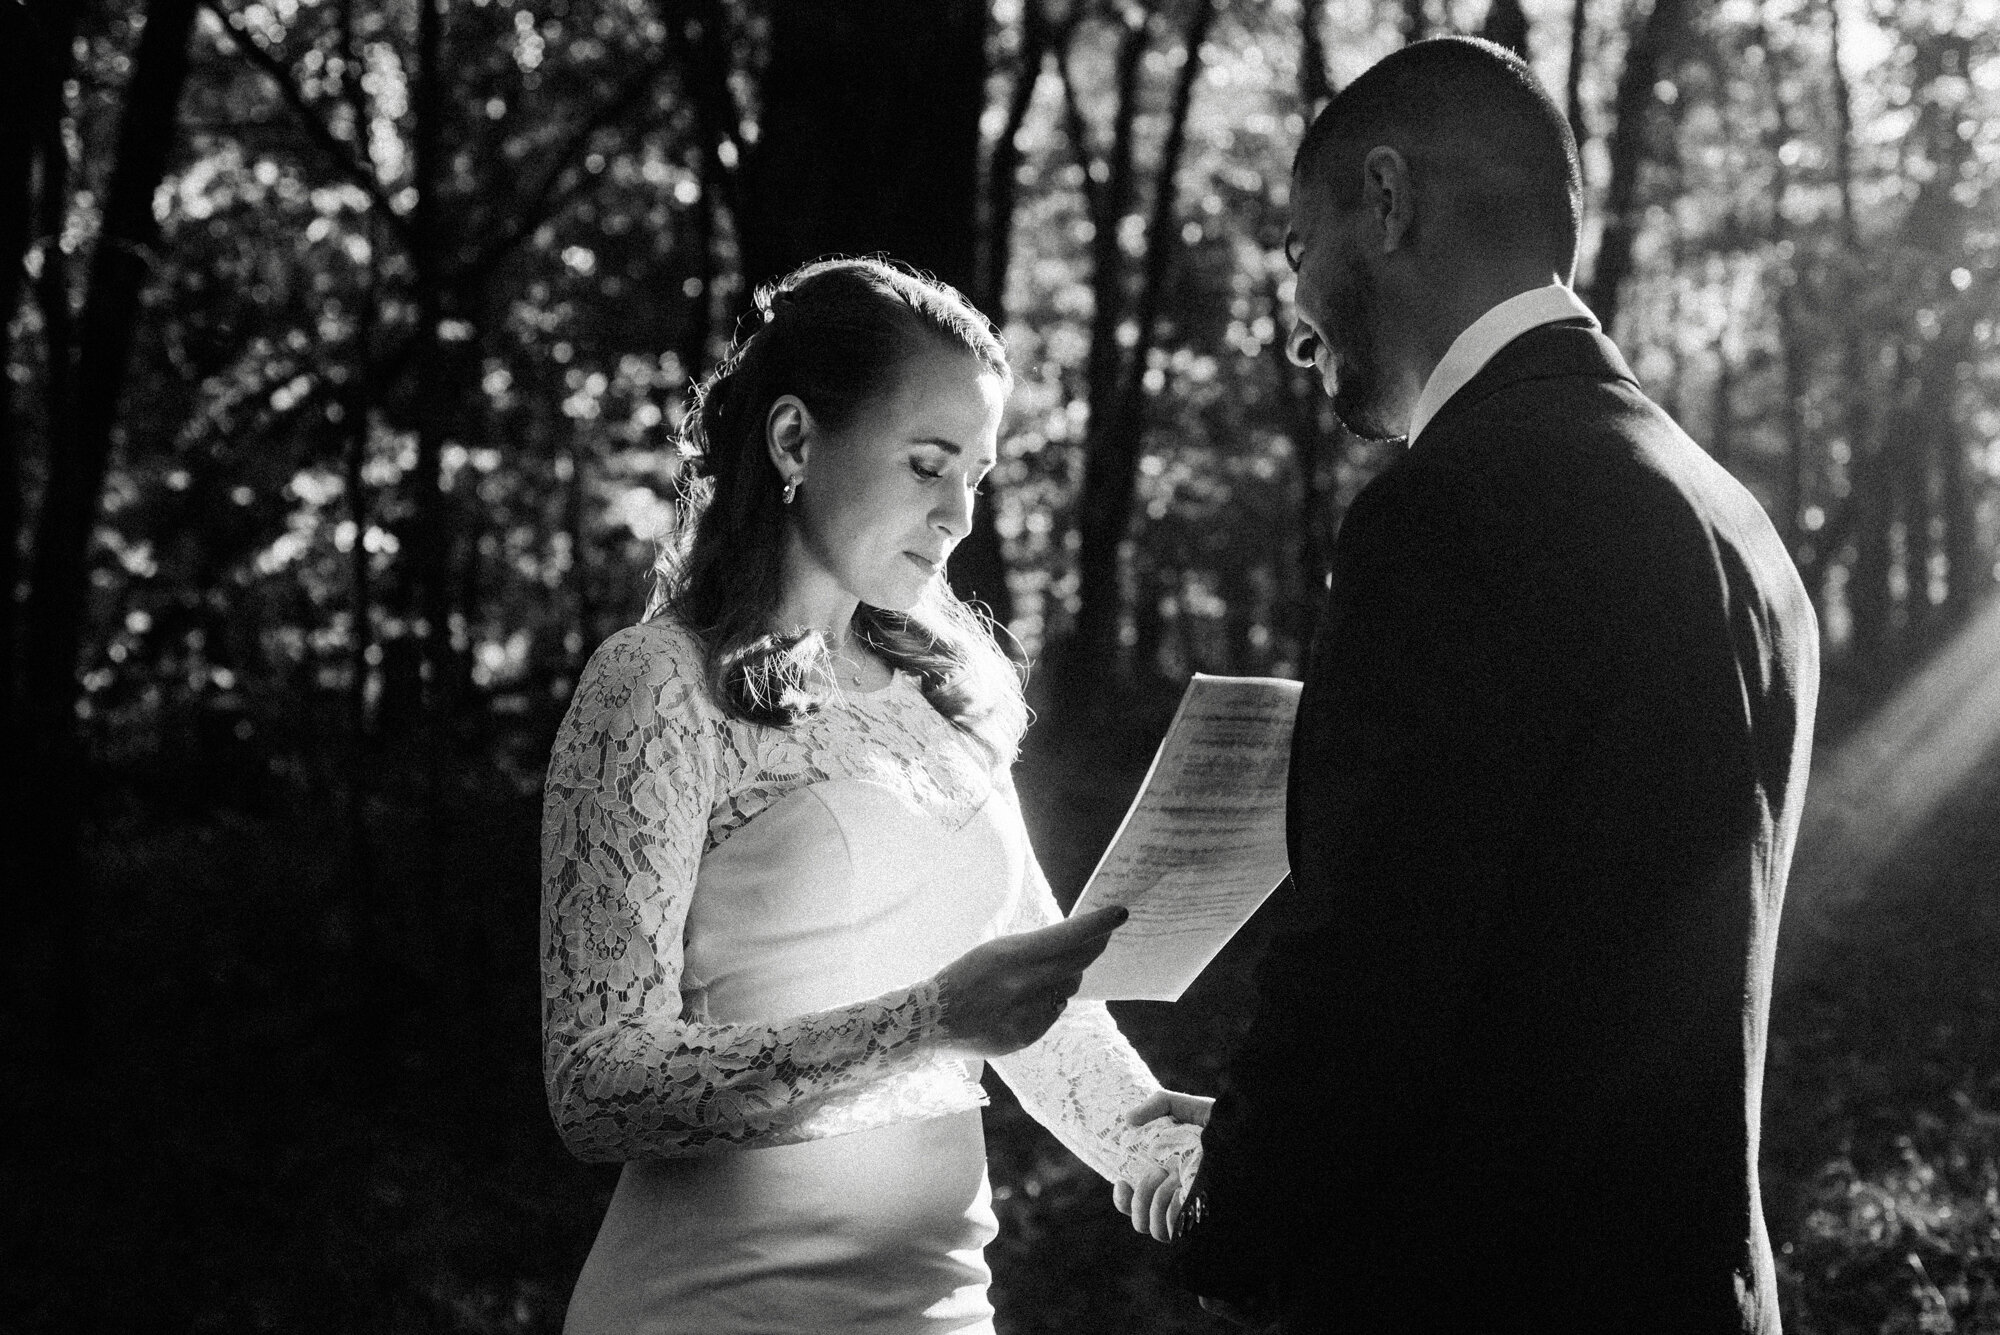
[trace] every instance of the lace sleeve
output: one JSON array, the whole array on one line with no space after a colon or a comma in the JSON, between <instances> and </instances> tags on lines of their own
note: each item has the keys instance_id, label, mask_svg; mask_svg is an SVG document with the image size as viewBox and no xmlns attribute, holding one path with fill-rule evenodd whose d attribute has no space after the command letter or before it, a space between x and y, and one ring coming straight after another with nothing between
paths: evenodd
<instances>
[{"instance_id":1,"label":"lace sleeve","mask_svg":"<svg viewBox=\"0 0 2000 1335\"><path fill-rule=\"evenodd\" d=\"M938 985L930 981L866 1002L764 1025L696 1024L683 1015L680 981L684 925L720 777L722 716L705 701L698 656L681 637L633 627L607 640L588 664L553 749L545 792L542 840L542 920L543 1068L550 1111L569 1150L590 1162L682 1156L733 1145L789 1143L819 1134L805 1124L816 1105L926 1054L939 1027Z\"/></svg>"},{"instance_id":2,"label":"lace sleeve","mask_svg":"<svg viewBox=\"0 0 2000 1335\"><path fill-rule=\"evenodd\" d=\"M1159 1119L1135 1128L1125 1121L1126 1112L1162 1089L1147 1065L1118 1028L1103 1002L1074 1000L1042 1039L1016 1052L990 1061L1028 1112L1073 1153L1106 1180L1136 1180L1151 1165L1178 1167L1182 1184L1192 1183L1199 1161L1201 1128ZM1020 914L1007 930L1017 933L1048 925L1063 918L1036 859L1029 854L1028 881ZM1016 802L1010 781L1003 782L1007 800Z\"/></svg>"}]
</instances>

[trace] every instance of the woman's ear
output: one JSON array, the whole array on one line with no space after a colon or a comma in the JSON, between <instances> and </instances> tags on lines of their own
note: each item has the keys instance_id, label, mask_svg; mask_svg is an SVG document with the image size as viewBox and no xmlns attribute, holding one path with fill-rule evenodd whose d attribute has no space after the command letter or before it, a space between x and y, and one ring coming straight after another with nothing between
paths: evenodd
<instances>
[{"instance_id":1,"label":"woman's ear","mask_svg":"<svg viewBox=\"0 0 2000 1335\"><path fill-rule=\"evenodd\" d=\"M810 413L800 399L792 395L781 395L774 401L767 415L765 430L767 448L773 463L782 479L788 482L801 482L808 465L814 429Z\"/></svg>"}]
</instances>

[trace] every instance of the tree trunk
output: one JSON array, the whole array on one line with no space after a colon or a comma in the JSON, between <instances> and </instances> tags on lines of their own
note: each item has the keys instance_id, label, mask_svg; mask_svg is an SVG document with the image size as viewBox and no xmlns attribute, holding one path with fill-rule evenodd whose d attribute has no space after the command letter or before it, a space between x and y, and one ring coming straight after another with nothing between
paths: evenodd
<instances>
[{"instance_id":1,"label":"tree trunk","mask_svg":"<svg viewBox=\"0 0 2000 1335\"><path fill-rule=\"evenodd\" d=\"M987 165L981 251L976 289L971 294L976 303L995 323L1004 325L1007 275L1011 266L1012 226L1019 189L1018 175L1024 157L1016 141L1026 119L1045 64L1052 52L1058 61L1065 59L1074 19L1059 28L1048 20L1042 0L1025 0L1019 58L1001 130L995 140Z\"/></svg>"},{"instance_id":2,"label":"tree trunk","mask_svg":"<svg viewBox=\"0 0 2000 1335\"><path fill-rule=\"evenodd\" d=\"M1321 31L1323 0L1303 0L1300 18L1299 92L1303 120L1309 125L1319 111L1333 96L1328 70L1327 54Z\"/></svg>"},{"instance_id":3,"label":"tree trunk","mask_svg":"<svg viewBox=\"0 0 2000 1335\"><path fill-rule=\"evenodd\" d=\"M685 382L692 387L706 375L717 315L715 233L719 210L727 206L741 236L740 176L733 169L739 111L728 83L728 54L726 18L712 0L704 5L680 7L690 11L676 16L680 41L670 45L677 57L683 94L693 108L697 141L692 148L702 195L690 211L687 248L691 254L690 279L700 287L690 298L678 345Z\"/></svg>"},{"instance_id":4,"label":"tree trunk","mask_svg":"<svg viewBox=\"0 0 2000 1335\"><path fill-rule=\"evenodd\" d=\"M1855 199L1853 99L1843 66L1841 23L1838 4L1828 0L1829 35L1828 66L1836 119L1835 162L1841 236L1844 252L1840 291L1841 374L1851 485L1846 507L1853 517L1842 525L1851 532L1855 550L1846 596L1851 617L1853 654L1865 673L1886 671L1890 506L1872 402L1870 366L1862 329L1863 299L1868 279Z\"/></svg>"},{"instance_id":5,"label":"tree trunk","mask_svg":"<svg viewBox=\"0 0 2000 1335\"><path fill-rule=\"evenodd\" d=\"M1587 37L1587 0L1573 0L1569 38L1569 50L1565 84L1565 111L1576 145L1580 163L1589 136L1587 119L1583 110L1581 84Z\"/></svg>"},{"instance_id":6,"label":"tree trunk","mask_svg":"<svg viewBox=\"0 0 2000 1335\"><path fill-rule=\"evenodd\" d=\"M47 136L35 132L42 119L45 54L22 5L9 5L0 10L0 123L16 129L0 138L0 534L5 546L0 548L0 707L4 707L4 733L11 756L20 757L17 734L16 596L22 499L20 450L12 410L12 330L23 286L24 262L32 235L34 152ZM8 765L10 785L17 767Z\"/></svg>"},{"instance_id":7,"label":"tree trunk","mask_svg":"<svg viewBox=\"0 0 2000 1335\"><path fill-rule=\"evenodd\" d=\"M345 400L342 464L347 515L355 530L348 565L348 589L351 624L346 700L347 762L344 809L349 861L349 948L360 969L359 986L372 985L378 972L377 893L372 845L366 820L371 788L369 758L369 688L374 643L371 556L365 541L371 520L365 471L375 399L371 348L377 302L372 257L367 281L359 300L355 363L350 370L350 391ZM373 256L376 228L367 228Z\"/></svg>"},{"instance_id":8,"label":"tree trunk","mask_svg":"<svg viewBox=\"0 0 2000 1335\"><path fill-rule=\"evenodd\" d=\"M791 0L771 12L771 56L764 78L759 142L747 168L759 206L743 226L746 279L754 287L821 255L886 252L970 293L978 278L977 227L981 115L983 111L985 10L972 0Z\"/></svg>"},{"instance_id":9,"label":"tree trunk","mask_svg":"<svg viewBox=\"0 0 2000 1335\"><path fill-rule=\"evenodd\" d=\"M1134 639L1131 652L1134 674L1140 681L1168 676L1164 652L1168 625L1162 605L1182 584L1182 574L1157 562L1149 562L1137 574L1137 587L1133 609Z\"/></svg>"},{"instance_id":10,"label":"tree trunk","mask_svg":"<svg viewBox=\"0 0 2000 1335\"><path fill-rule=\"evenodd\" d=\"M1609 152L1612 165L1605 206L1605 224L1587 301L1608 333L1615 333L1622 287L1631 270L1635 243L1643 217L1639 189L1658 100L1656 86L1685 21L1687 0L1656 0L1651 13L1632 38L1618 83Z\"/></svg>"},{"instance_id":11,"label":"tree trunk","mask_svg":"<svg viewBox=\"0 0 2000 1335\"><path fill-rule=\"evenodd\" d=\"M1856 660L1871 685L1885 685L1891 674L1892 618L1894 609L1890 586L1895 559L1893 532L1898 515L1897 493L1902 479L1893 464L1892 438L1901 425L1900 414L1892 414L1888 430L1869 433L1853 451L1852 495L1849 502L1856 510L1854 563L1847 588ZM1904 359L1898 357L1899 374Z\"/></svg>"},{"instance_id":12,"label":"tree trunk","mask_svg":"<svg viewBox=\"0 0 2000 1335\"><path fill-rule=\"evenodd\" d=\"M1184 60L1178 73L1147 227L1144 268L1132 319L1136 335L1130 351L1121 355L1117 335L1123 319L1095 319L1091 362L1099 363L1099 340L1108 335L1105 360L1115 392L1108 413L1100 413L1095 376L1079 510L1079 613L1071 648L1070 676L1075 683L1101 683L1116 676L1121 585L1119 556L1129 525L1134 486L1144 440L1143 376L1149 354L1157 339L1162 291L1177 242L1178 176L1192 95L1201 67L1201 49L1216 13L1214 0L1197 0L1186 34ZM1108 229L1100 222L1096 239L1099 262L1113 262L1120 250L1115 220ZM1093 275L1099 299L1115 298L1116 286L1108 291L1102 275Z\"/></svg>"},{"instance_id":13,"label":"tree trunk","mask_svg":"<svg viewBox=\"0 0 2000 1335\"><path fill-rule=\"evenodd\" d=\"M1803 522L1812 464L1804 410L1809 378L1797 313L1799 266L1796 254L1785 258L1776 274L1775 309L1778 325L1782 406L1782 437L1785 449L1779 490L1781 511L1776 525L1806 577L1809 590L1813 585L1812 540ZM1793 243L1789 208L1793 177L1782 153L1792 137L1792 114L1784 96L1784 70L1777 46L1768 39L1761 7L1752 35L1766 51L1773 130L1765 146L1770 155L1773 174L1767 240L1780 255Z\"/></svg>"},{"instance_id":14,"label":"tree trunk","mask_svg":"<svg viewBox=\"0 0 2000 1335\"><path fill-rule=\"evenodd\" d=\"M0 536L0 694L0 727L9 747L7 819L11 825L22 811L15 788L25 758L20 607L17 602L24 519L22 473L25 462L13 406L13 329L24 291L25 264L37 231L36 180L39 155L43 226L48 248L42 263L63 274L57 232L47 232L47 219L60 219L67 206L67 164L62 132L65 81L72 63L73 5L56 7L52 24L43 22L43 12L12 4L0 16L0 123L13 128L0 138L0 270ZM43 330L49 360L67 365L69 328L66 319L57 330ZM10 861L19 848L10 838L7 856ZM67 314L67 288L63 283L63 313Z\"/></svg>"},{"instance_id":15,"label":"tree trunk","mask_svg":"<svg viewBox=\"0 0 2000 1335\"><path fill-rule=\"evenodd\" d=\"M1106 499L1106 462L1098 458L1122 399L1125 355L1118 341L1126 310L1127 267L1117 232L1135 202L1138 176L1133 158L1142 59L1147 46L1147 26L1132 23L1121 36L1115 62L1113 118L1106 158L1094 160L1073 82L1065 69L1065 98L1073 150L1084 171L1084 186L1092 227L1090 251L1093 306L1084 387L1088 411L1084 445L1085 468L1079 504L1079 613L1058 663L1059 694L1083 699L1092 684L1115 676L1118 659L1118 547L1123 539L1123 522L1111 527L1122 506Z\"/></svg>"},{"instance_id":16,"label":"tree trunk","mask_svg":"<svg viewBox=\"0 0 2000 1335\"><path fill-rule=\"evenodd\" d=\"M1924 521L1913 595L1926 640L1941 638L1966 609L1977 545L1974 489L1967 474L1973 469L1959 415L1959 367L1971 364L1975 348L1974 322L1993 308L1958 290L1947 275L1964 261L1964 245L1973 218L1957 192L1972 150L1958 128L1960 112L1947 103L1929 108L1920 122L1936 172L1920 188L1903 231L1905 243L1924 251L1938 287L1937 328L1922 343L1914 417L1922 443L1926 487L1921 494ZM1926 55L1934 81L1969 67L1975 56L1970 39L1961 35L1937 42ZM1943 598L1934 603L1930 597L1929 562L1934 555L1946 570Z\"/></svg>"},{"instance_id":17,"label":"tree trunk","mask_svg":"<svg viewBox=\"0 0 2000 1335\"><path fill-rule=\"evenodd\" d=\"M1712 392L1710 418L1710 452L1717 462L1735 472L1736 464L1734 400L1737 380L1737 367L1730 353L1726 336L1716 342L1717 370Z\"/></svg>"},{"instance_id":18,"label":"tree trunk","mask_svg":"<svg viewBox=\"0 0 2000 1335\"><path fill-rule=\"evenodd\" d=\"M717 266L714 251L714 226L716 214L716 197L721 188L719 175L712 165L712 141L697 153L697 172L702 195L683 215L690 261L687 293L687 307L676 350L687 385L698 384L706 372L714 330L714 289Z\"/></svg>"},{"instance_id":19,"label":"tree trunk","mask_svg":"<svg viewBox=\"0 0 2000 1335\"><path fill-rule=\"evenodd\" d=\"M731 46L729 18L720 0L678 0L670 6L681 40L668 46L677 57L683 92L694 108L705 194L716 194L733 221L739 252L746 243L744 233L755 221L758 210L750 203L745 166L750 149L738 133L743 113L731 84Z\"/></svg>"},{"instance_id":20,"label":"tree trunk","mask_svg":"<svg viewBox=\"0 0 2000 1335\"><path fill-rule=\"evenodd\" d=\"M579 647L575 662L579 670L597 643L601 633L598 625L599 611L588 554L587 511L589 453L578 431L572 430L562 457L568 463L568 476L563 480L564 526L569 539L570 559L569 583L574 593L573 625Z\"/></svg>"},{"instance_id":21,"label":"tree trunk","mask_svg":"<svg viewBox=\"0 0 2000 1335\"><path fill-rule=\"evenodd\" d=\"M1006 322L1006 284L1011 265L1013 224L1019 188L1018 176L1023 155L1016 141L1027 116L1046 61L1052 52L1059 62L1065 58L1076 20L1072 18L1059 27L1051 23L1040 0L1025 0L1020 53L1005 117L986 166L982 245L974 302L1003 330ZM1013 602L1005 578L1004 547L998 526L998 499L990 497L975 509L972 530L954 560L950 575L962 596L979 596L999 624L1006 625L1014 618Z\"/></svg>"},{"instance_id":22,"label":"tree trunk","mask_svg":"<svg viewBox=\"0 0 2000 1335\"><path fill-rule=\"evenodd\" d=\"M1509 49L1524 59L1528 59L1528 20L1519 0L1493 0L1479 34L1484 38Z\"/></svg>"},{"instance_id":23,"label":"tree trunk","mask_svg":"<svg viewBox=\"0 0 2000 1335\"><path fill-rule=\"evenodd\" d=\"M1402 28L1405 44L1417 42L1429 36L1430 24L1425 0L1403 0Z\"/></svg>"},{"instance_id":24,"label":"tree trunk","mask_svg":"<svg viewBox=\"0 0 2000 1335\"><path fill-rule=\"evenodd\" d=\"M1937 396L1932 406L1938 415L1936 434L1941 468L1939 502L1945 525L1943 545L1947 578L1945 607L1953 624L1974 610L1973 592L1994 582L1983 568L1978 545L1978 493L1971 480L1972 466L1956 412L1954 363L1939 358ZM1966 354L1969 340L1958 339L1958 354Z\"/></svg>"},{"instance_id":25,"label":"tree trunk","mask_svg":"<svg viewBox=\"0 0 2000 1335\"><path fill-rule=\"evenodd\" d=\"M1023 155L1016 141L1028 113L1046 60L1052 53L1059 63L1065 58L1076 23L1074 15L1059 26L1051 23L1040 0L1026 0L1018 66L1001 130L996 139L986 168L982 244L974 302L1003 330L1006 322L1006 283L1011 264L1013 223L1019 187L1018 177ZM1012 621L1015 609L1005 577L1007 565L998 524L998 499L989 481L987 500L975 508L972 530L954 558L950 577L961 596L983 602L996 622L1005 627Z\"/></svg>"},{"instance_id":26,"label":"tree trunk","mask_svg":"<svg viewBox=\"0 0 2000 1335\"><path fill-rule=\"evenodd\" d=\"M448 423L451 388L440 335L445 284L440 187L444 176L442 119L445 115L442 0L418 0L418 25L412 91L412 170L415 201L409 217L416 320L413 388L417 464L411 478L413 513L407 528L409 575L417 593L411 611L421 626L424 716L428 725L441 725L451 674L449 559L452 533L441 487L442 448ZM436 760L438 736L429 737L425 752Z\"/></svg>"},{"instance_id":27,"label":"tree trunk","mask_svg":"<svg viewBox=\"0 0 2000 1335\"><path fill-rule=\"evenodd\" d=\"M88 588L89 546L111 453L144 283L157 233L151 205L177 136L177 111L188 63L187 47L197 0L152 0L134 58L118 131L117 146L75 351L75 379L70 404L60 405L74 426L66 439L52 435L45 493L36 536L29 608L26 673L27 703L41 775L31 790L42 840L65 869L73 868L82 794L75 731L78 662ZM50 369L71 355L51 328ZM69 294L55 293L65 311ZM60 178L47 171L44 183Z\"/></svg>"},{"instance_id":28,"label":"tree trunk","mask_svg":"<svg viewBox=\"0 0 2000 1335\"><path fill-rule=\"evenodd\" d=\"M48 25L39 21L43 11L11 4L0 18L0 123L14 128L0 139L0 347L0 569L0 744L7 749L0 780L0 876L20 888L50 884L33 873L53 831L39 827L42 814L32 795L46 779L37 773L38 741L25 678L25 630L18 595L26 517L23 490L25 456L13 403L13 329L24 291L25 261L38 229L47 240L39 299L59 292L62 306L54 326L44 320L45 383L50 405L66 422L68 402L53 399L58 385L67 392L71 348L66 265L47 219L61 219L67 206L67 158L62 133L65 81L71 68L75 5L61 5ZM65 966L49 931L62 897L22 892L13 902L29 907L21 926L28 929L20 951L23 995L32 994Z\"/></svg>"},{"instance_id":29,"label":"tree trunk","mask_svg":"<svg viewBox=\"0 0 2000 1335\"><path fill-rule=\"evenodd\" d=\"M771 10L771 54L764 76L759 141L744 170L748 206L739 226L746 281L754 287L822 255L887 253L971 295L979 291L980 118L984 108L986 9L974 0L789 0ZM1003 622L1012 613L1003 560L989 505L951 561L951 581L961 596L985 602Z\"/></svg>"},{"instance_id":30,"label":"tree trunk","mask_svg":"<svg viewBox=\"0 0 2000 1335\"><path fill-rule=\"evenodd\" d=\"M1913 520L1911 580L1915 627L1928 643L1950 629L1969 607L1969 593L1986 582L1978 573L1976 494L1968 476L1973 467L1960 418L1958 369L1974 356L1974 318L1992 308L1961 297L1939 309L1941 329L1921 347L1916 372L1907 467L1912 471L1917 517ZM1930 597L1930 559L1941 557L1945 568L1944 598L1934 603ZM1958 179L1957 171L1940 172L1937 183ZM1951 259L1940 257L1938 263L1949 266Z\"/></svg>"}]
</instances>

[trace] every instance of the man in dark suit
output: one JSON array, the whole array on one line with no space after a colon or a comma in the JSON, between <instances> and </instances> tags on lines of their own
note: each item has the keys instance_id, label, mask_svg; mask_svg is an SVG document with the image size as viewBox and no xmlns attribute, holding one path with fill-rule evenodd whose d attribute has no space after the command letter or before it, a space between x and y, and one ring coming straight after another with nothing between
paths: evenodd
<instances>
[{"instance_id":1,"label":"man in dark suit","mask_svg":"<svg viewBox=\"0 0 2000 1335\"><path fill-rule=\"evenodd\" d=\"M1352 430L1411 443L1346 514L1294 738L1288 811L1293 921L1262 963L1258 1012L1204 1133L1204 1162L1182 1218L1175 1271L1213 1308L1296 1332L1777 1332L1780 1324L1756 1166L1767 1013L1780 906L1806 779L1818 672L1816 619L1787 552L1756 501L1649 400L1570 288L1581 207L1575 147L1563 117L1525 64L1492 44L1451 37L1400 49L1343 90L1310 129L1296 160L1288 253L1298 274L1292 359L1316 368Z\"/></svg>"}]
</instances>

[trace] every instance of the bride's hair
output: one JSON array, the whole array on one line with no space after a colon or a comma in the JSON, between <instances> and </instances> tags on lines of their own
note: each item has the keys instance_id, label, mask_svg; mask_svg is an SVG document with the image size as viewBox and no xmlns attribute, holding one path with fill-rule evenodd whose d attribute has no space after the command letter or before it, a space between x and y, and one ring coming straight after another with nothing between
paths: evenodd
<instances>
[{"instance_id":1,"label":"bride's hair","mask_svg":"<svg viewBox=\"0 0 2000 1335\"><path fill-rule=\"evenodd\" d=\"M648 618L665 608L701 639L710 694L733 716L782 727L821 707L826 645L818 632L786 633L773 624L781 596L786 530L782 477L770 457L764 434L772 403L783 394L796 395L820 425L836 433L892 388L908 359L930 348L961 350L1011 386L1004 348L991 323L957 291L888 260L834 259L811 263L756 291L749 331L740 335L717 370L695 391L680 433L681 471L678 521L661 546ZM853 616L853 633L886 662L914 676L934 709L1001 759L1011 757L1027 721L1020 674L996 643L991 620L959 599L940 578L931 581L917 606L903 613L861 603Z\"/></svg>"}]
</instances>

